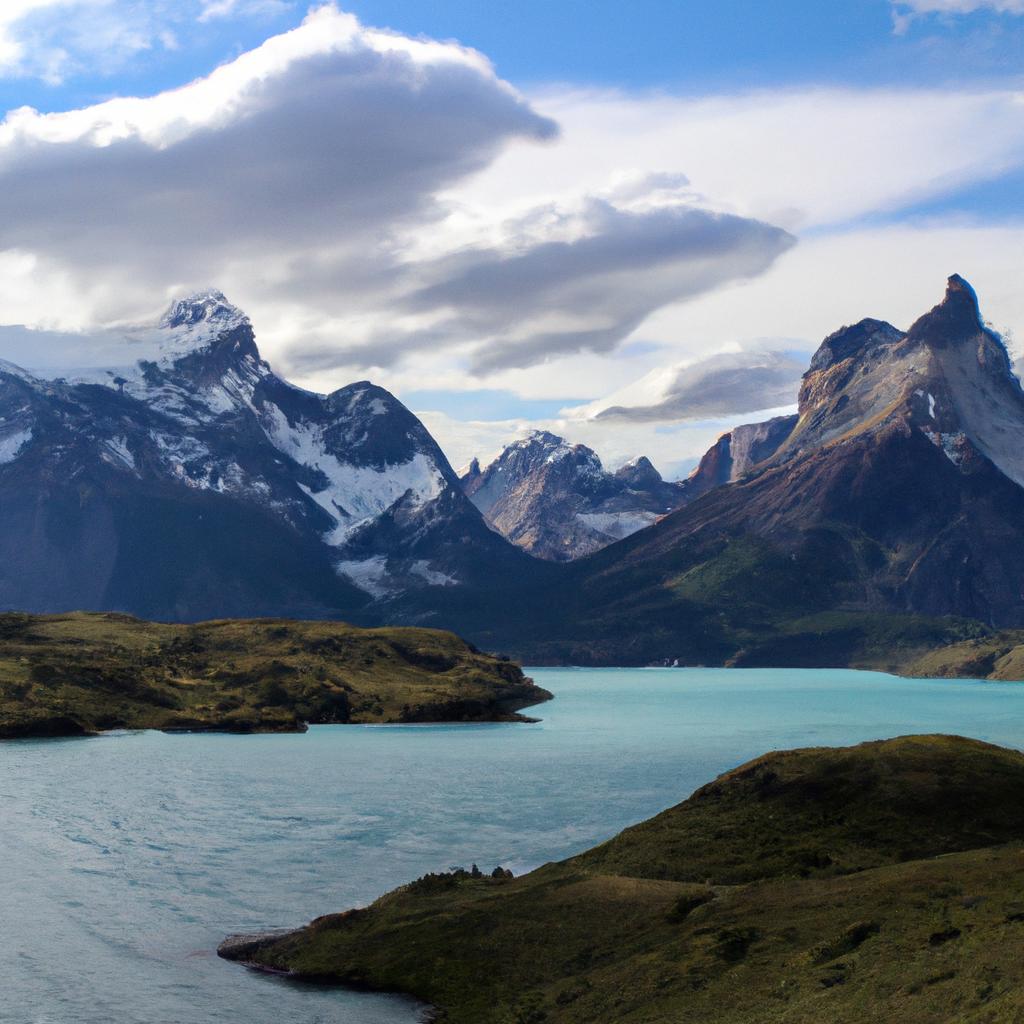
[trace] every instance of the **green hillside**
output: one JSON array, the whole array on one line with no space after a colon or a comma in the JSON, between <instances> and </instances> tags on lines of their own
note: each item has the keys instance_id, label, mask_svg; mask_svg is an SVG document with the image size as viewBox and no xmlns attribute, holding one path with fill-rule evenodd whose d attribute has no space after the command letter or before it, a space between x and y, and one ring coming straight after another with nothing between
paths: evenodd
<instances>
[{"instance_id":1,"label":"green hillside","mask_svg":"<svg viewBox=\"0 0 1024 1024\"><path fill-rule=\"evenodd\" d=\"M451 633L415 628L361 629L340 623L264 619L212 621L189 626L152 623L122 615L77 613L51 616L0 614L0 738L81 734L116 728L152 728L169 730L294 731L314 723L510 720L519 709L548 699L550 694L531 683L516 664L481 653Z\"/></svg>"},{"instance_id":2,"label":"green hillside","mask_svg":"<svg viewBox=\"0 0 1024 1024\"><path fill-rule=\"evenodd\" d=\"M814 749L767 755L726 774L678 806L587 853L513 880L459 874L430 876L385 896L368 908L325 917L284 937L227 940L222 956L308 977L413 994L435 1005L446 1024L818 1024L1018 1022L1024 1006L1024 755L971 740L933 736L904 738L839 750Z\"/></svg>"}]
</instances>

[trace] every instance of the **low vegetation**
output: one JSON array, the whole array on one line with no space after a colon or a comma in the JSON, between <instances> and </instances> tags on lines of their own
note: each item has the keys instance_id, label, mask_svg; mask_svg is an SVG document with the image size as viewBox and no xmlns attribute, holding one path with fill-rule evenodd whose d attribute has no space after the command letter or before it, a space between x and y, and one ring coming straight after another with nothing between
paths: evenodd
<instances>
[{"instance_id":1,"label":"low vegetation","mask_svg":"<svg viewBox=\"0 0 1024 1024\"><path fill-rule=\"evenodd\" d=\"M841 750L814 749L767 755L724 775L680 805L579 856L515 879L469 872L395 890L366 909L328 916L284 937L228 939L220 951L228 958L305 977L412 994L433 1004L445 1024L754 1024L873 1024L880 1022L1011 1024L1024 1016L1024 756L970 739L910 736Z\"/></svg>"},{"instance_id":2,"label":"low vegetation","mask_svg":"<svg viewBox=\"0 0 1024 1024\"><path fill-rule=\"evenodd\" d=\"M56 616L0 615L0 738L83 734L117 728L152 728L168 730L295 731L310 723L348 723L511 720L518 710L551 697L526 678L516 664L481 653L452 634L434 630L406 628L360 629L339 623L278 620L226 620L187 625L151 623L123 615L76 613Z\"/></svg>"}]
</instances>

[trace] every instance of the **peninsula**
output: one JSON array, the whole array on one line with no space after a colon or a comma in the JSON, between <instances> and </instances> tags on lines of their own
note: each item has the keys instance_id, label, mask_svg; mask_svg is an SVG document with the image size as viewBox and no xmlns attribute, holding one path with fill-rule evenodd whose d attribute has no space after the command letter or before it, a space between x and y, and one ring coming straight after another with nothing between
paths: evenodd
<instances>
[{"instance_id":1,"label":"peninsula","mask_svg":"<svg viewBox=\"0 0 1024 1024\"><path fill-rule=\"evenodd\" d=\"M433 874L384 896L367 908L325 916L286 936L228 938L219 951L224 958L302 978L408 993L430 1003L444 1024L582 1024L597 1021L643 1024L706 1024L913 1021L917 1024L1019 1021L1024 1013L1024 973L1019 954L1024 935L1024 755L974 740L948 736L913 736L837 749L818 748L768 754L721 776L681 804L579 856L511 880L504 871Z\"/></svg>"},{"instance_id":2,"label":"peninsula","mask_svg":"<svg viewBox=\"0 0 1024 1024\"><path fill-rule=\"evenodd\" d=\"M188 625L152 623L125 615L80 613L41 616L12 613L0 615L0 738L83 735L120 728L149 728L173 731L303 731L307 724L522 720L519 710L551 698L511 661L484 654L449 632L414 628L362 629L336 622L275 619L219 620Z\"/></svg>"}]
</instances>

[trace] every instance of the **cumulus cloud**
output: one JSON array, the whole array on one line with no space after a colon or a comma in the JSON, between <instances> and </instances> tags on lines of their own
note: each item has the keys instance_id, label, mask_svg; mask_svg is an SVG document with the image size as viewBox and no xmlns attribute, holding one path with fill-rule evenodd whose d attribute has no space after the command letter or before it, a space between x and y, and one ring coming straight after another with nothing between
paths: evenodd
<instances>
[{"instance_id":1,"label":"cumulus cloud","mask_svg":"<svg viewBox=\"0 0 1024 1024\"><path fill-rule=\"evenodd\" d=\"M248 309L252 297L295 317L286 363L291 369L386 366L415 350L460 349L471 372L486 374L579 351L608 352L662 306L762 272L794 239L768 223L702 208L681 172L625 177L591 194L527 207L508 217L464 210L443 194L487 167L509 142L551 142L558 128L494 73L488 61L474 50L370 29L330 5L311 13L304 23L188 86L150 98L121 98L82 110L45 115L30 109L14 110L0 126L0 252L30 258L33 278L65 274L83 295L78 322L59 321L51 326L81 326L92 317L135 317L173 286L219 285Z\"/></svg>"},{"instance_id":2,"label":"cumulus cloud","mask_svg":"<svg viewBox=\"0 0 1024 1024\"><path fill-rule=\"evenodd\" d=\"M423 208L436 189L487 163L502 142L514 136L551 137L555 128L495 78L474 55L450 46L422 44L360 30L355 20L325 8L297 30L278 37L193 85L149 99L121 99L66 114L41 115L28 108L12 112L0 128L0 244L73 261L85 257L117 263L128 248L158 280L167 273L166 257L180 259L187 252L211 268L248 244L315 244L335 240L341 227L355 234Z\"/></svg>"},{"instance_id":3,"label":"cumulus cloud","mask_svg":"<svg viewBox=\"0 0 1024 1024\"><path fill-rule=\"evenodd\" d=\"M800 380L807 367L807 360L785 351L765 350L720 353L688 365L658 370L632 387L629 394L609 396L590 412L596 419L641 422L659 422L693 420L742 415L761 410L788 406L795 403Z\"/></svg>"},{"instance_id":4,"label":"cumulus cloud","mask_svg":"<svg viewBox=\"0 0 1024 1024\"><path fill-rule=\"evenodd\" d=\"M147 99L117 99L83 110L46 115L27 108L11 112L0 128L0 249L24 253L95 286L120 278L113 300L129 305L187 278L197 283L220 278L232 264L258 281L290 278L289 264L312 252L354 272L374 261L387 263L386 236L407 219L425 223L438 216L434 192L490 162L502 144L514 138L551 139L556 128L495 76L488 63L473 51L363 29L355 19L327 6L310 15L300 28L275 38L191 85ZM333 287L344 290L347 280L336 274Z\"/></svg>"}]
</instances>

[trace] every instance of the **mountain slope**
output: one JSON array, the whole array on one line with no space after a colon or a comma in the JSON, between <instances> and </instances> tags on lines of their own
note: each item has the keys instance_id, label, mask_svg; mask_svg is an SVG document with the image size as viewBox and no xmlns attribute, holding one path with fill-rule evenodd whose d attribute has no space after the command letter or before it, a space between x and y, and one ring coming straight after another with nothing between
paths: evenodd
<instances>
[{"instance_id":1,"label":"mountain slope","mask_svg":"<svg viewBox=\"0 0 1024 1024\"><path fill-rule=\"evenodd\" d=\"M763 427L767 453L732 482L715 487L652 527L568 568L560 587L542 598L544 609L523 626L494 641L535 659L643 662L664 659L762 664L873 664L894 666L937 643L966 638L976 629L1024 626L1024 445L1024 395L1001 342L981 321L974 293L962 279L953 277L943 302L905 332L871 319L837 332L824 341L802 383L798 417ZM869 658L872 637L886 635L890 660ZM956 617L976 623L924 623L916 617ZM909 630L901 640L891 634L897 620Z\"/></svg>"},{"instance_id":2,"label":"mountain slope","mask_svg":"<svg viewBox=\"0 0 1024 1024\"><path fill-rule=\"evenodd\" d=\"M260 359L250 321L217 292L206 292L175 303L158 326L133 332L128 350L141 356L131 366L48 379L7 364L0 365L0 606L31 611L124 610L148 617L182 620L235 615L348 616L383 622L382 602L400 598L410 619L430 615L433 591L479 586L497 571L511 571L528 560L491 531L463 494L452 468L423 425L388 392L362 381L323 397L292 387Z\"/></svg>"},{"instance_id":3,"label":"mountain slope","mask_svg":"<svg viewBox=\"0 0 1024 1024\"><path fill-rule=\"evenodd\" d=\"M584 445L567 443L564 439L546 431L537 431L510 445L483 470L475 459L461 481L465 492L497 532L535 557L558 562L568 561L600 549L647 526L682 503L682 485L664 481L647 458L642 456L612 473L606 471L596 453Z\"/></svg>"}]
</instances>

